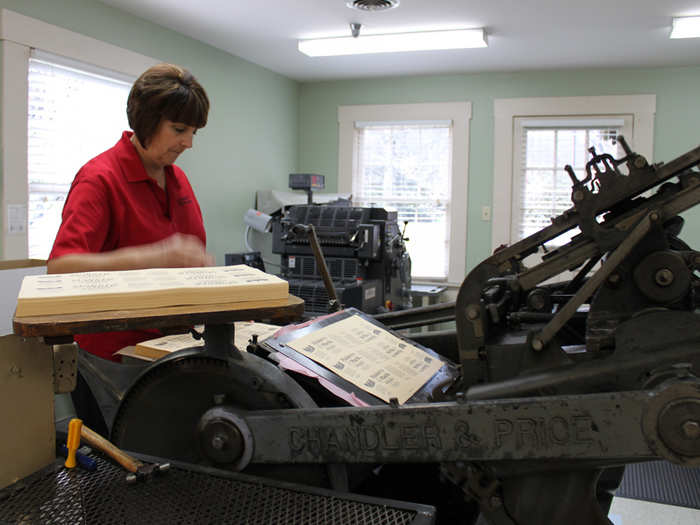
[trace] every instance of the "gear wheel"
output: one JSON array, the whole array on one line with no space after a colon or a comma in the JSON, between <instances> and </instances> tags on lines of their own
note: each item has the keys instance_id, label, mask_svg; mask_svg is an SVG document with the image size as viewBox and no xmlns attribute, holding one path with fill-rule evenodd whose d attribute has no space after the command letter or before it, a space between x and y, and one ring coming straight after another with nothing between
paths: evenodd
<instances>
[{"instance_id":1,"label":"gear wheel","mask_svg":"<svg viewBox=\"0 0 700 525\"><path fill-rule=\"evenodd\" d=\"M117 411L111 434L112 442L124 449L145 454L197 464L201 464L223 468L234 468L226 463L213 463L210 455L204 455L197 426L201 416L211 408L221 405L230 406L242 411L293 408L313 408L317 406L311 398L298 384L272 364L254 355L240 352L241 359L220 359L194 353L158 361L138 377L127 391ZM244 469L246 473L287 481L327 487L338 485L336 473L329 475L324 465L251 465Z\"/></svg>"}]
</instances>

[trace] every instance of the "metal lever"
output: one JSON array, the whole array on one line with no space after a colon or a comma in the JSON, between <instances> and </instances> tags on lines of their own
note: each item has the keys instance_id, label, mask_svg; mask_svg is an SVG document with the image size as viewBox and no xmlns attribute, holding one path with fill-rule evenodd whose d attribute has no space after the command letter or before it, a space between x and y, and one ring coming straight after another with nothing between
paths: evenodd
<instances>
[{"instance_id":1,"label":"metal lever","mask_svg":"<svg viewBox=\"0 0 700 525\"><path fill-rule=\"evenodd\" d=\"M403 224L404 224L403 229L401 233L401 237L403 241L409 241L409 238L405 237L405 234L409 221L405 220L404 219Z\"/></svg>"},{"instance_id":2,"label":"metal lever","mask_svg":"<svg viewBox=\"0 0 700 525\"><path fill-rule=\"evenodd\" d=\"M308 235L309 241L315 257L317 266L322 278L329 297L329 310L331 313L341 310L342 306L339 302L335 288L330 276L326 263L314 226L311 224L306 225L298 224L293 227L296 232L302 232Z\"/></svg>"}]
</instances>

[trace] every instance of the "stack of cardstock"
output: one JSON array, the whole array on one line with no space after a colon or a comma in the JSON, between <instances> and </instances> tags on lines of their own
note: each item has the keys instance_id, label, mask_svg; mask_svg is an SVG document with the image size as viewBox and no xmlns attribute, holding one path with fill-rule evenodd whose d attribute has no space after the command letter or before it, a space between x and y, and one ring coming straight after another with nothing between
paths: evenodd
<instances>
[{"instance_id":1,"label":"stack of cardstock","mask_svg":"<svg viewBox=\"0 0 700 525\"><path fill-rule=\"evenodd\" d=\"M187 348L200 347L204 345L204 339L195 339L191 333L165 336L141 342L118 352L117 354L149 360L159 359L173 352ZM240 351L244 351L253 335L257 335L260 342L270 336L280 328L279 326L255 322L234 322L234 344ZM205 327L197 325L196 330L201 333Z\"/></svg>"},{"instance_id":2,"label":"stack of cardstock","mask_svg":"<svg viewBox=\"0 0 700 525\"><path fill-rule=\"evenodd\" d=\"M128 310L187 305L202 305L222 303L269 302L269 306L283 305L288 299L288 282L246 265L187 268L159 268L142 270L108 271L28 276L23 279L17 302L16 317L83 313L103 311Z\"/></svg>"}]
</instances>

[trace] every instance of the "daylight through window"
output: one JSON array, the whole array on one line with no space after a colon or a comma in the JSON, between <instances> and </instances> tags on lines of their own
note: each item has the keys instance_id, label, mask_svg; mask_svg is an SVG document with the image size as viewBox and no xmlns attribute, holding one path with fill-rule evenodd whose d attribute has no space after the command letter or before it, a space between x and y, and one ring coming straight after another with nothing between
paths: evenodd
<instances>
[{"instance_id":1,"label":"daylight through window","mask_svg":"<svg viewBox=\"0 0 700 525\"><path fill-rule=\"evenodd\" d=\"M412 261L412 274L414 278L446 279L448 274L450 227L449 223L452 155L452 127L450 121L438 122L396 123L355 123L355 157L352 188L354 204L361 206L373 206L398 211L399 224L407 220L406 236L410 239L407 244Z\"/></svg>"},{"instance_id":2,"label":"daylight through window","mask_svg":"<svg viewBox=\"0 0 700 525\"><path fill-rule=\"evenodd\" d=\"M128 128L126 113L126 101L131 85L127 82L40 59L32 58L29 62L28 85L28 177L29 191L28 214L28 254L30 258L47 259L61 220L62 207L71 183L77 171L84 163L116 143L122 131Z\"/></svg>"}]
</instances>

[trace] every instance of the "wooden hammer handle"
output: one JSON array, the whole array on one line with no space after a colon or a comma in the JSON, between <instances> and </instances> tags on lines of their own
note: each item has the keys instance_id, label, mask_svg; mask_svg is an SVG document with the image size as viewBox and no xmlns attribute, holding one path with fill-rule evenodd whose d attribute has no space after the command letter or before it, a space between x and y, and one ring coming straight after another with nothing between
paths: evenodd
<instances>
[{"instance_id":1,"label":"wooden hammer handle","mask_svg":"<svg viewBox=\"0 0 700 525\"><path fill-rule=\"evenodd\" d=\"M143 464L122 451L109 441L86 426L82 424L81 433L81 438L92 447L106 454L112 458L125 468L129 472L135 473Z\"/></svg>"}]
</instances>

